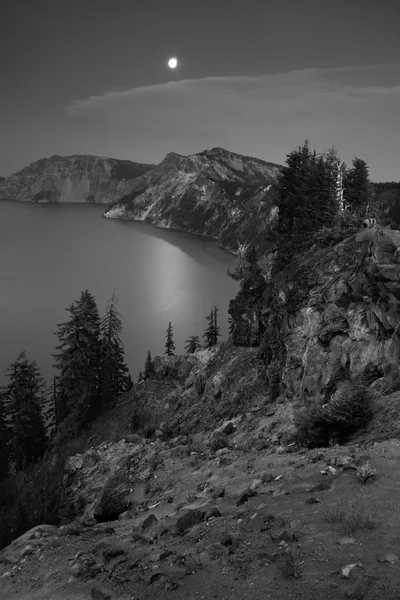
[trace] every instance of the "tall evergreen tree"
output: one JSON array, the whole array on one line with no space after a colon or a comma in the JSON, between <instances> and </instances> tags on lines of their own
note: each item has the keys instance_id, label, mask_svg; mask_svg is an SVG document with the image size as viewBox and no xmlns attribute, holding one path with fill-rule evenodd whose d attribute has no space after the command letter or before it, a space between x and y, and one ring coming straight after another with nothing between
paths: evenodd
<instances>
[{"instance_id":1,"label":"tall evergreen tree","mask_svg":"<svg viewBox=\"0 0 400 600\"><path fill-rule=\"evenodd\" d=\"M0 395L0 483L5 479L7 475L9 470L10 454L10 442L11 440L10 429L7 425L5 415L5 407L4 407L2 395ZM1 532L0 535L1 538Z\"/></svg>"},{"instance_id":2,"label":"tall evergreen tree","mask_svg":"<svg viewBox=\"0 0 400 600\"><path fill-rule=\"evenodd\" d=\"M147 354L144 367L143 378L145 380L150 378L154 371L154 365L151 354L150 350L149 349Z\"/></svg>"},{"instance_id":3,"label":"tall evergreen tree","mask_svg":"<svg viewBox=\"0 0 400 600\"><path fill-rule=\"evenodd\" d=\"M185 348L186 352L191 354L197 351L201 346L199 338L200 337L196 335L192 335L185 343L186 344Z\"/></svg>"},{"instance_id":4,"label":"tall evergreen tree","mask_svg":"<svg viewBox=\"0 0 400 600\"><path fill-rule=\"evenodd\" d=\"M125 391L128 392L132 389L134 385L133 382L132 378L130 373L128 371L128 374L126 382L126 386Z\"/></svg>"},{"instance_id":5,"label":"tall evergreen tree","mask_svg":"<svg viewBox=\"0 0 400 600\"><path fill-rule=\"evenodd\" d=\"M169 356L174 356L175 344L173 340L173 330L171 322L169 322L168 328L166 334L165 352L163 353Z\"/></svg>"},{"instance_id":6,"label":"tall evergreen tree","mask_svg":"<svg viewBox=\"0 0 400 600\"><path fill-rule=\"evenodd\" d=\"M322 228L332 226L339 213L339 199L335 174L332 164L334 159L333 153L326 155L318 156L315 150L311 152L307 140L303 145L289 154L286 160L286 167L279 176L276 201L279 211L277 227L278 239L278 259L275 269L284 267L296 252L304 249L313 243L313 234Z\"/></svg>"},{"instance_id":7,"label":"tall evergreen tree","mask_svg":"<svg viewBox=\"0 0 400 600\"><path fill-rule=\"evenodd\" d=\"M67 309L70 314L69 321L58 325L57 337L60 343L56 348L59 352L53 356L56 360L56 366L59 370L58 383L57 408L56 413L59 422L69 417L71 431L78 431L91 417L99 409L100 397L100 376L101 354L100 331L100 318L95 299L87 289L81 293L80 298Z\"/></svg>"},{"instance_id":8,"label":"tall evergreen tree","mask_svg":"<svg viewBox=\"0 0 400 600\"><path fill-rule=\"evenodd\" d=\"M221 335L220 331L220 327L218 325L218 321L219 307L215 304L211 309L210 314L206 317L205 317L208 322L208 325L202 337L205 339L205 345L209 348L214 346L218 343L218 339Z\"/></svg>"},{"instance_id":9,"label":"tall evergreen tree","mask_svg":"<svg viewBox=\"0 0 400 600\"><path fill-rule=\"evenodd\" d=\"M352 161L353 167L347 171L344 178L344 199L350 206L350 210L362 218L368 214L368 206L370 202L372 194L372 186L369 177L369 169L365 161L356 157Z\"/></svg>"},{"instance_id":10,"label":"tall evergreen tree","mask_svg":"<svg viewBox=\"0 0 400 600\"><path fill-rule=\"evenodd\" d=\"M101 347L101 394L103 406L108 404L115 400L126 390L128 381L128 368L125 366L123 345L121 340L122 326L122 319L116 308L118 301L114 291L100 325Z\"/></svg>"},{"instance_id":11,"label":"tall evergreen tree","mask_svg":"<svg viewBox=\"0 0 400 600\"><path fill-rule=\"evenodd\" d=\"M228 318L229 330L229 334L230 336L233 335L235 327L235 324L233 319L230 315Z\"/></svg>"},{"instance_id":12,"label":"tall evergreen tree","mask_svg":"<svg viewBox=\"0 0 400 600\"><path fill-rule=\"evenodd\" d=\"M10 380L5 389L6 404L10 420L11 440L11 454L16 470L21 470L31 463L37 461L44 453L46 446L46 438L42 410L45 384L35 361L29 361L24 351L6 371L6 377Z\"/></svg>"}]
</instances>

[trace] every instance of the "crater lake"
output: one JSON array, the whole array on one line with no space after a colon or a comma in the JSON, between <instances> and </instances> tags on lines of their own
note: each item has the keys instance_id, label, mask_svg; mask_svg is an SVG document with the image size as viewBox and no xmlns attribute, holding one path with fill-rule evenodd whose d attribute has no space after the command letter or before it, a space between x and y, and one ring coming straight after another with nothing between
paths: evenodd
<instances>
[{"instance_id":1,"label":"crater lake","mask_svg":"<svg viewBox=\"0 0 400 600\"><path fill-rule=\"evenodd\" d=\"M176 353L184 353L184 343L193 333L202 337L207 325L206 317L215 302L220 306L219 322L223 340L228 338L228 306L239 286L226 274L227 268L235 268L237 257L217 247L213 240L175 231L157 229L146 223L105 219L100 218L107 206L84 204L38 204L0 201L0 384L6 384L5 369L25 350L29 361L35 359L47 383L57 371L53 368L57 325L68 320L70 314L66 310L86 288L94 295L101 316L115 288L119 301L118 309L123 319L123 336L126 362L135 381L143 366L148 348L153 356L163 354L168 321L172 322Z\"/></svg>"}]
</instances>

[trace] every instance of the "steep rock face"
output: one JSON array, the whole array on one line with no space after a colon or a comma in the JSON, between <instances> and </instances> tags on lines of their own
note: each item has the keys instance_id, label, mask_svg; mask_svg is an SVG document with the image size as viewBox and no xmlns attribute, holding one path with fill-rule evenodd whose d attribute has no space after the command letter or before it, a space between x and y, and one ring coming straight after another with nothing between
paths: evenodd
<instances>
[{"instance_id":1,"label":"steep rock face","mask_svg":"<svg viewBox=\"0 0 400 600\"><path fill-rule=\"evenodd\" d=\"M276 208L274 204L274 184L282 167L257 159L243 156L218 148L184 157L174 153L168 154L162 163L132 182L131 191L105 212L104 217L131 220L143 220L160 227L177 229L197 234L213 236L225 247L235 251L238 241L244 243L248 241L258 242L262 239L266 224L276 216Z\"/></svg>"},{"instance_id":2,"label":"steep rock face","mask_svg":"<svg viewBox=\"0 0 400 600\"><path fill-rule=\"evenodd\" d=\"M0 182L0 199L36 202L78 202L111 203L129 191L131 180L150 170L153 166L121 160L85 155L76 155L67 157L55 156L35 162Z\"/></svg>"},{"instance_id":3,"label":"steep rock face","mask_svg":"<svg viewBox=\"0 0 400 600\"><path fill-rule=\"evenodd\" d=\"M239 335L239 342L250 346L249 340L261 340L261 351L266 363L270 387L279 380L279 392L287 397L303 400L310 397L328 400L335 391L342 380L361 378L368 384L380 379L379 388L389 386L400 357L400 266L399 262L400 232L377 225L354 234L330 249L312 249L282 275L272 288L267 286L261 300L248 302L246 309L237 299L231 303L230 311L236 326L234 337Z\"/></svg>"}]
</instances>

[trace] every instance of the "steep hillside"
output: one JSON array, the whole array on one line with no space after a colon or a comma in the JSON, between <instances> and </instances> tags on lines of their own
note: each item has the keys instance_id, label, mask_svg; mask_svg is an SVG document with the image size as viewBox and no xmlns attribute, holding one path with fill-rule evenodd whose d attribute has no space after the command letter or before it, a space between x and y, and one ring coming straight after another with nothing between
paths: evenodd
<instances>
[{"instance_id":1,"label":"steep hillside","mask_svg":"<svg viewBox=\"0 0 400 600\"><path fill-rule=\"evenodd\" d=\"M28 531L0 552L0 592L2 600L179 600L209 598L220 600L340 600L344 598L397 600L400 583L398 502L400 443L396 440L374 444L377 432L370 428L361 448L354 439L352 446L333 446L320 450L307 450L288 440L290 409L282 403L271 403L266 392L263 367L256 348L239 348L226 344L185 357L157 358L154 376L131 392L94 427L85 445L65 462L62 477L64 501L69 511L60 526L42 524ZM157 413L151 438L131 433L140 405ZM359 480L357 470L368 464L375 472L365 485ZM384 406L398 406L399 394L394 394L374 408L378 415ZM43 464L25 480L25 487L33 486L35 478L43 477ZM399 431L398 423L387 421L386 437ZM37 511L39 496L31 509ZM55 464L56 454L47 461Z\"/></svg>"},{"instance_id":2,"label":"steep hillside","mask_svg":"<svg viewBox=\"0 0 400 600\"><path fill-rule=\"evenodd\" d=\"M332 247L314 247L297 258L268 285L261 286L257 294L243 286L237 297L231 303L229 311L235 323L233 338L238 345L261 344L261 352L265 360L270 395L299 399L306 402L311 399L327 403L344 380L360 379L380 390L389 390L399 376L400 338L399 334L400 316L400 267L399 262L400 232L378 225L357 232Z\"/></svg>"},{"instance_id":3,"label":"steep hillside","mask_svg":"<svg viewBox=\"0 0 400 600\"><path fill-rule=\"evenodd\" d=\"M276 214L274 203L274 184L282 167L275 164L229 152L221 148L214 149L183 157L171 152L162 163L133 182L129 193L114 204L103 216L107 218L142 220L149 222L159 227L178 229L196 234L208 235L217 239L222 246L236 251L238 240L242 243L252 240L255 244L263 238L265 226Z\"/></svg>"},{"instance_id":4,"label":"steep hillside","mask_svg":"<svg viewBox=\"0 0 400 600\"><path fill-rule=\"evenodd\" d=\"M130 189L129 181L152 169L153 165L146 165L125 160L121 160L85 155L76 155L65 157L55 156L37 161L0 182L0 199L36 202L90 202L107 204L113 202Z\"/></svg>"}]
</instances>

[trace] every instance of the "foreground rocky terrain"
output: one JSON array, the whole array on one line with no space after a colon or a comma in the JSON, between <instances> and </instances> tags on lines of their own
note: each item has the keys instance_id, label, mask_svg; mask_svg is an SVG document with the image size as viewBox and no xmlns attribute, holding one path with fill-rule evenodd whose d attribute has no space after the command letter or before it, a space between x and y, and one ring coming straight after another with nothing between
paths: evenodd
<instances>
[{"instance_id":1,"label":"foreground rocky terrain","mask_svg":"<svg viewBox=\"0 0 400 600\"><path fill-rule=\"evenodd\" d=\"M228 343L184 357L156 358L154 376L136 387L88 431L80 450L65 461L62 473L64 500L70 511L58 528L45 523L22 535L0 552L0 597L5 600L128 599L186 598L308 600L351 598L368 600L397 598L400 587L400 545L398 512L400 440L400 421L398 392L374 398L373 418L347 445L308 450L293 442L292 405L279 399L271 403L263 381L263 365L256 348L239 348ZM149 438L130 432L140 406L146 406L155 417ZM372 476L364 483L359 479L357 469L369 468ZM39 477L43 464L31 478ZM53 454L49 461L56 463L57 455Z\"/></svg>"},{"instance_id":2,"label":"foreground rocky terrain","mask_svg":"<svg viewBox=\"0 0 400 600\"><path fill-rule=\"evenodd\" d=\"M395 440L363 446L341 447L309 451L293 446L281 446L277 440L268 449L247 451L240 449L240 436L245 424L235 420L223 423L211 434L151 441L128 435L120 441L102 444L81 455L70 457L65 469L65 483L83 500L93 498L80 518L59 528L44 524L27 532L0 553L0 587L2 599L60 600L189 598L307 600L350 598L397 599L400 588L398 503L400 442ZM129 480L130 490L125 499L129 508L111 517L106 513L117 505L118 486ZM357 476L357 469L368 462L376 472L364 485ZM274 420L265 415L249 416L245 427L249 432L260 418ZM216 451L212 441L218 433L220 448ZM101 487L94 495L93 482Z\"/></svg>"},{"instance_id":3,"label":"foreground rocky terrain","mask_svg":"<svg viewBox=\"0 0 400 600\"><path fill-rule=\"evenodd\" d=\"M129 189L129 181L143 174L154 166L137 163L126 160L121 160L85 155L76 155L65 157L55 156L37 161L0 182L0 199L36 202L77 202L110 203L116 200Z\"/></svg>"}]
</instances>

